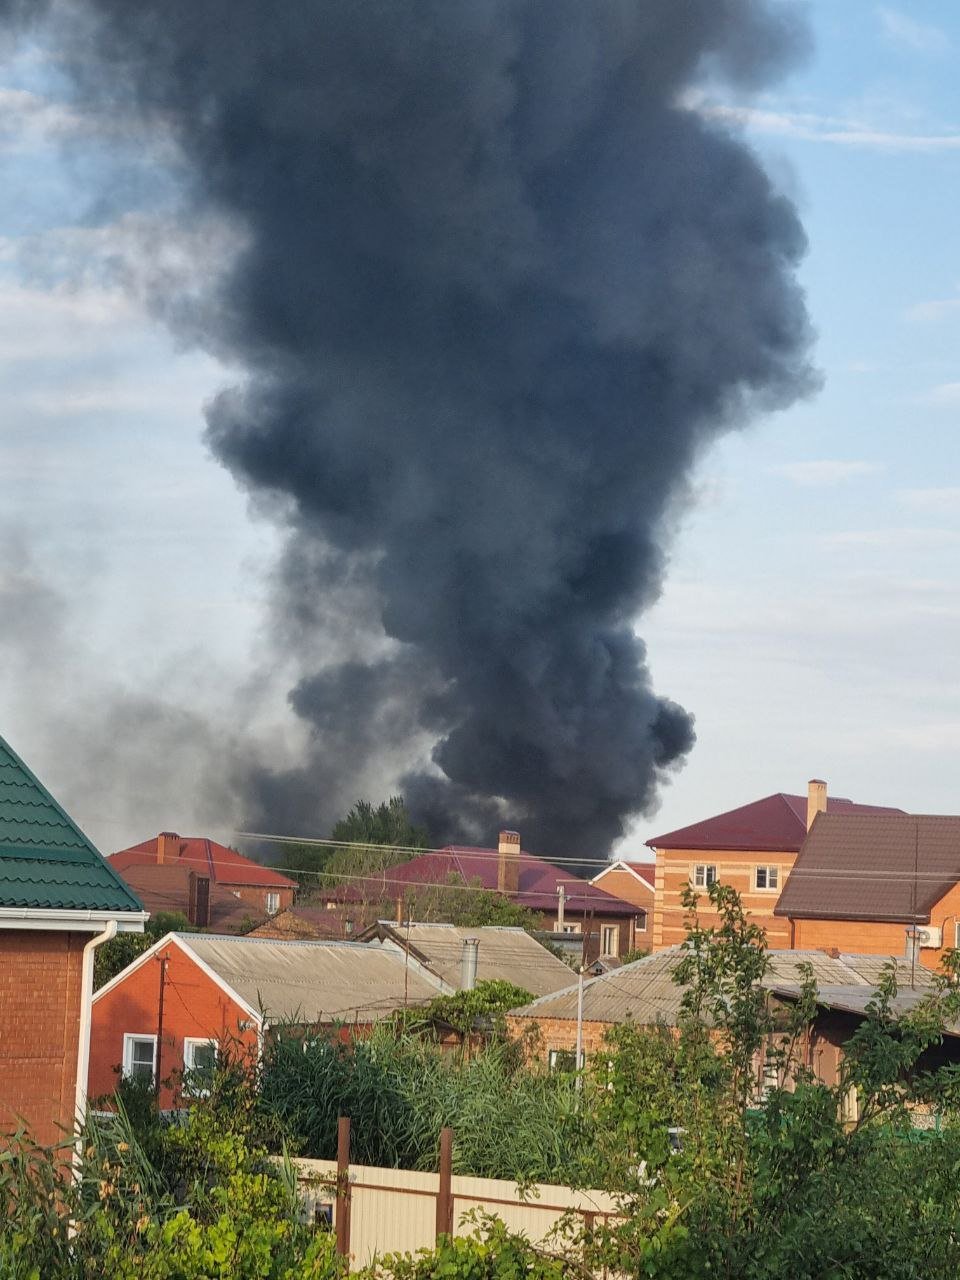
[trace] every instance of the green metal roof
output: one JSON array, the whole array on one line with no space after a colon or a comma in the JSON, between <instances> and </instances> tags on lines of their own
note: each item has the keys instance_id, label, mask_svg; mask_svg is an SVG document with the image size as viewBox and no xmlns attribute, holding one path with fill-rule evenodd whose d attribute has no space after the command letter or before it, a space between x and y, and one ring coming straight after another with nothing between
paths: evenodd
<instances>
[{"instance_id":1,"label":"green metal roof","mask_svg":"<svg viewBox=\"0 0 960 1280\"><path fill-rule=\"evenodd\" d=\"M0 907L112 912L123 913L144 911L140 902L73 821L6 742L0 736Z\"/></svg>"}]
</instances>

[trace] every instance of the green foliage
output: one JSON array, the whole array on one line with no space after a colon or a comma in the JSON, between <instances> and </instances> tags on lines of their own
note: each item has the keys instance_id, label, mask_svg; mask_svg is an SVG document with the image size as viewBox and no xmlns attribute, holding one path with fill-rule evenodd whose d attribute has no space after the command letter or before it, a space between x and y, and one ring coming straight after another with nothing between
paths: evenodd
<instances>
[{"instance_id":1,"label":"green foliage","mask_svg":"<svg viewBox=\"0 0 960 1280\"><path fill-rule=\"evenodd\" d=\"M528 1003L535 997L525 989L503 980L479 980L472 990L437 996L425 1006L409 1011L404 1018L405 1025L412 1030L425 1025L437 1024L449 1026L464 1036L477 1028L502 1034L505 1026L504 1015L508 1011Z\"/></svg>"},{"instance_id":2,"label":"green foliage","mask_svg":"<svg viewBox=\"0 0 960 1280\"><path fill-rule=\"evenodd\" d=\"M630 964L644 958L650 954L650 948L646 947L637 947L625 953L621 960L624 965Z\"/></svg>"},{"instance_id":3,"label":"green foliage","mask_svg":"<svg viewBox=\"0 0 960 1280\"><path fill-rule=\"evenodd\" d=\"M469 1236L442 1239L435 1249L421 1250L415 1255L389 1255L382 1260L373 1273L377 1280L521 1280L561 1280L571 1274L580 1274L572 1260L551 1256L534 1248L523 1235L511 1233L498 1219L486 1219L482 1227Z\"/></svg>"},{"instance_id":4,"label":"green foliage","mask_svg":"<svg viewBox=\"0 0 960 1280\"><path fill-rule=\"evenodd\" d=\"M376 806L366 800L358 800L346 817L337 822L329 837L343 845L288 845L284 853L284 869L302 884L305 890L319 887L324 874L329 876L328 884L334 887L342 883L341 876L367 875L412 858L416 851L429 847L430 837L425 828L414 825L409 816L402 796L394 796Z\"/></svg>"},{"instance_id":5,"label":"green foliage","mask_svg":"<svg viewBox=\"0 0 960 1280\"><path fill-rule=\"evenodd\" d=\"M76 1178L71 1172L72 1145L52 1149L35 1147L23 1133L0 1153L0 1188L7 1211L0 1225L0 1272L6 1280L322 1280L335 1280L342 1272L328 1235L315 1234L300 1223L295 1186L257 1144L253 1124L254 1100L235 1076L223 1091L216 1089L179 1124L163 1123L155 1113L134 1123L124 1109L105 1121L91 1118L83 1136Z\"/></svg>"},{"instance_id":6,"label":"green foliage","mask_svg":"<svg viewBox=\"0 0 960 1280\"><path fill-rule=\"evenodd\" d=\"M513 1046L497 1042L468 1060L418 1036L396 1034L391 1027L379 1027L370 1038L350 1043L329 1034L305 1043L295 1034L282 1034L268 1047L261 1080L261 1105L275 1125L289 1135L301 1154L321 1158L335 1157L338 1115L352 1117L352 1157L360 1164L435 1170L442 1127L455 1126L454 1164L458 1172L479 1176L547 1181L562 1179L579 1167L580 1155L589 1141L589 1119L578 1111L573 1078L523 1069Z\"/></svg>"},{"instance_id":7,"label":"green foliage","mask_svg":"<svg viewBox=\"0 0 960 1280\"><path fill-rule=\"evenodd\" d=\"M421 921L439 921L463 927L481 927L488 926L517 927L533 933L541 927L537 917L527 908L513 901L505 895L482 887L478 878L467 885L457 874L451 874L444 886L409 885L405 892L406 912L409 918Z\"/></svg>"}]
</instances>

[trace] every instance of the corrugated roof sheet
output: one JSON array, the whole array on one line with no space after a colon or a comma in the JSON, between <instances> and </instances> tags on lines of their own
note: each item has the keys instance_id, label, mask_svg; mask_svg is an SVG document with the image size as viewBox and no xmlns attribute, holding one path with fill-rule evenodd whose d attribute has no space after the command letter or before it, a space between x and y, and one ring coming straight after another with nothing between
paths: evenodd
<instances>
[{"instance_id":1,"label":"corrugated roof sheet","mask_svg":"<svg viewBox=\"0 0 960 1280\"><path fill-rule=\"evenodd\" d=\"M705 820L650 839L646 843L650 848L795 852L799 850L806 834L807 797L783 793L777 793ZM858 804L844 798L828 797L826 813L861 813L898 814L902 810Z\"/></svg>"},{"instance_id":2,"label":"corrugated roof sheet","mask_svg":"<svg viewBox=\"0 0 960 1280\"><path fill-rule=\"evenodd\" d=\"M2 737L0 740L0 906L13 908L140 913L143 909L138 900L70 817Z\"/></svg>"},{"instance_id":3,"label":"corrugated roof sheet","mask_svg":"<svg viewBox=\"0 0 960 1280\"><path fill-rule=\"evenodd\" d=\"M386 931L402 947L408 940L415 953L449 986L459 989L464 940L471 938L479 940L477 976L479 980L504 980L537 995L555 992L570 984L571 969L521 928L491 926L470 928L438 923L413 923L409 926L397 927L390 922L380 922L380 931Z\"/></svg>"},{"instance_id":4,"label":"corrugated roof sheet","mask_svg":"<svg viewBox=\"0 0 960 1280\"><path fill-rule=\"evenodd\" d=\"M902 922L929 921L931 908L960 880L960 817L928 815L884 814L833 815L820 814L809 832L776 907L775 915L797 918L848 919Z\"/></svg>"},{"instance_id":5,"label":"corrugated roof sheet","mask_svg":"<svg viewBox=\"0 0 960 1280\"><path fill-rule=\"evenodd\" d=\"M176 836L177 846L176 861L209 878L212 884L249 886L267 888L296 888L296 882L277 870L260 864L232 849L206 837L188 837ZM116 852L109 857L112 865L122 873L136 865L157 865L158 837L153 837L138 844Z\"/></svg>"},{"instance_id":6,"label":"corrugated roof sheet","mask_svg":"<svg viewBox=\"0 0 960 1280\"><path fill-rule=\"evenodd\" d=\"M874 992L866 987L856 986L824 986L818 987L818 1002L829 1009L861 1015L866 1013L868 1004L874 999ZM931 983L921 981L913 988L900 988L890 1001L890 1011L896 1019L912 1011L932 995ZM960 1036L960 1021L946 1024L945 1033L951 1036ZM788 996L793 994L792 989L774 986L770 989L776 994Z\"/></svg>"},{"instance_id":7,"label":"corrugated roof sheet","mask_svg":"<svg viewBox=\"0 0 960 1280\"><path fill-rule=\"evenodd\" d=\"M349 942L287 941L199 934L177 934L178 940L220 976L223 981L253 1008L262 1008L270 1022L292 1021L304 1023L373 1022L407 1006L419 1005L436 997L439 988L406 965L404 957L380 947Z\"/></svg>"},{"instance_id":8,"label":"corrugated roof sheet","mask_svg":"<svg viewBox=\"0 0 960 1280\"><path fill-rule=\"evenodd\" d=\"M673 1026L680 1012L684 988L674 981L673 971L685 953L679 945L661 951L586 982L584 986L583 1017L585 1021L611 1024L632 1021L643 1025L661 1022ZM889 957L865 956L846 954L837 960L820 951L773 950L768 953L770 968L763 982L764 987L796 991L801 985L800 964L811 964L818 987L855 986L872 993L881 966L877 962L889 962ZM577 985L573 984L564 990L541 998L513 1012L516 1016L575 1020L577 1016ZM910 965L897 960L899 981L905 985L910 982ZM918 966L916 980L922 987L932 987L932 976Z\"/></svg>"}]
</instances>

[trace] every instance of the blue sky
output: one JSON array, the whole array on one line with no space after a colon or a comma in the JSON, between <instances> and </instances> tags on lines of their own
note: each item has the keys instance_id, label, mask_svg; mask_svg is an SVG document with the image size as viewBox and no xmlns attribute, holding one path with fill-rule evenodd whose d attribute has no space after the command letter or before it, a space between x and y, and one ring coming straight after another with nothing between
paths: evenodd
<instances>
[{"instance_id":1,"label":"blue sky","mask_svg":"<svg viewBox=\"0 0 960 1280\"><path fill-rule=\"evenodd\" d=\"M876 5L865 0L822 0L810 6L815 52L773 93L742 100L704 88L690 104L744 134L800 208L811 246L801 274L818 337L819 394L787 412L762 419L705 455L693 480L695 500L675 530L664 596L639 626L658 688L696 713L699 745L665 791L660 814L640 820L623 850L637 853L647 837L775 790L803 790L808 776L824 776L835 794L922 811L958 812L954 765L960 753L960 255L956 227L960 193L960 13L951 2ZM266 738L278 755L295 756L298 734L284 707L285 671L252 680L266 647L268 576L278 538L269 522L255 516L202 446L202 405L232 374L207 355L176 349L160 317L142 302L166 275L178 280L230 250L230 233L219 227L173 228L174 190L162 133L146 148L117 121L78 117L47 50L26 46L0 68L0 463L2 471L0 727L107 850L167 826L227 834L236 814L215 782L199 786L197 760L177 756L178 734L187 720L203 722L215 752L247 732ZM110 741L86 730L116 704L118 692L151 704ZM384 781L359 776L357 795ZM115 196L107 218L98 193Z\"/></svg>"}]
</instances>

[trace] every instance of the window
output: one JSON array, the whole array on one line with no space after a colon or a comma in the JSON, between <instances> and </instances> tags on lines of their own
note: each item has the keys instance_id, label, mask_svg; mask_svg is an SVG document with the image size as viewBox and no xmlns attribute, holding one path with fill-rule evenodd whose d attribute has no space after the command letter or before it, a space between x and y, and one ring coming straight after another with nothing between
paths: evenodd
<instances>
[{"instance_id":1,"label":"window","mask_svg":"<svg viewBox=\"0 0 960 1280\"><path fill-rule=\"evenodd\" d=\"M702 888L708 887L717 881L717 869L715 865L698 864L694 868L693 882L695 887Z\"/></svg>"},{"instance_id":2,"label":"window","mask_svg":"<svg viewBox=\"0 0 960 1280\"><path fill-rule=\"evenodd\" d=\"M955 930L954 947L960 950L960 921L957 921L954 926Z\"/></svg>"},{"instance_id":3,"label":"window","mask_svg":"<svg viewBox=\"0 0 960 1280\"><path fill-rule=\"evenodd\" d=\"M272 915L278 912L280 904L280 897L278 892L273 891L266 893L266 910L268 914Z\"/></svg>"},{"instance_id":4,"label":"window","mask_svg":"<svg viewBox=\"0 0 960 1280\"><path fill-rule=\"evenodd\" d=\"M580 923L570 923L566 922L562 923L559 920L555 922L554 932L569 934L578 934L582 931Z\"/></svg>"},{"instance_id":5,"label":"window","mask_svg":"<svg viewBox=\"0 0 960 1280\"><path fill-rule=\"evenodd\" d=\"M635 932L645 932L647 929L647 911L643 911L636 917Z\"/></svg>"},{"instance_id":6,"label":"window","mask_svg":"<svg viewBox=\"0 0 960 1280\"><path fill-rule=\"evenodd\" d=\"M206 1039L187 1037L184 1041L184 1065L186 1077L185 1083L187 1092L196 1095L206 1095L213 1080L217 1059L217 1047L216 1042Z\"/></svg>"},{"instance_id":7,"label":"window","mask_svg":"<svg viewBox=\"0 0 960 1280\"><path fill-rule=\"evenodd\" d=\"M601 951L603 956L617 956L619 953L619 926L613 925L608 926L603 926L601 933Z\"/></svg>"},{"instance_id":8,"label":"window","mask_svg":"<svg viewBox=\"0 0 960 1280\"><path fill-rule=\"evenodd\" d=\"M152 1084L154 1080L156 1053L156 1036L125 1034L123 1044L123 1074L125 1078L143 1080Z\"/></svg>"},{"instance_id":9,"label":"window","mask_svg":"<svg viewBox=\"0 0 960 1280\"><path fill-rule=\"evenodd\" d=\"M576 1054L574 1050L568 1049L551 1049L548 1056L548 1063L550 1071L565 1072L572 1072L576 1070ZM581 1066L583 1061L583 1056L581 1052Z\"/></svg>"},{"instance_id":10,"label":"window","mask_svg":"<svg viewBox=\"0 0 960 1280\"><path fill-rule=\"evenodd\" d=\"M758 866L755 871L755 888L758 890L778 890L779 886L779 867L775 866Z\"/></svg>"}]
</instances>

